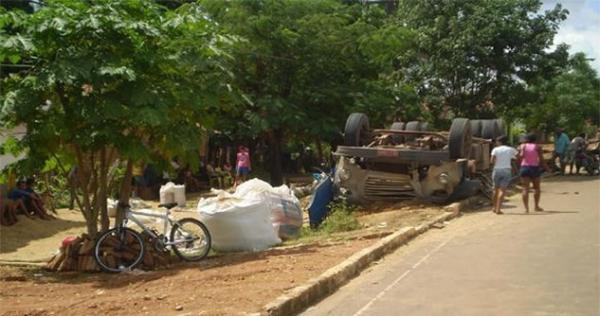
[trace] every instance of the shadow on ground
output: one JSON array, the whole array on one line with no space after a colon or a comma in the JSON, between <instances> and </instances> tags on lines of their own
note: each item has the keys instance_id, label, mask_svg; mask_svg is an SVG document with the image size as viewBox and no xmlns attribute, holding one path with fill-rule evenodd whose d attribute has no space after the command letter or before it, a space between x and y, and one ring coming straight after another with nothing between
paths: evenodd
<instances>
[{"instance_id":1,"label":"shadow on ground","mask_svg":"<svg viewBox=\"0 0 600 316\"><path fill-rule=\"evenodd\" d=\"M44 239L69 230L75 228L82 228L83 232L85 229L85 224L82 220L78 221L69 219L63 219L59 218L51 220L34 219L30 219L22 215L18 215L18 222L12 226L2 226L0 229L0 254L4 254L13 252L28 245L34 241Z\"/></svg>"}]
</instances>

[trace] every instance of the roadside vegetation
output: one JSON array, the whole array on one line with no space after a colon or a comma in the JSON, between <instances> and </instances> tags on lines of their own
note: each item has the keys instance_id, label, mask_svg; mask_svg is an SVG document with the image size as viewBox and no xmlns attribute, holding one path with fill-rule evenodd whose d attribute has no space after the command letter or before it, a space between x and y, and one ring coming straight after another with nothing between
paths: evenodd
<instances>
[{"instance_id":1,"label":"roadside vegetation","mask_svg":"<svg viewBox=\"0 0 600 316\"><path fill-rule=\"evenodd\" d=\"M486 118L503 117L508 123L521 122L526 130L550 131L559 125L574 133L596 129L600 122L600 81L587 56L553 40L558 29L569 13L559 3L552 10L542 11L541 2L525 0L443 1L400 0L392 5L352 1L255 0L143 1L107 0L91 1L47 0L35 9L10 2L0 7L0 65L0 130L26 124L27 136L5 142L0 150L5 153L27 153L27 158L9 169L22 174L45 172L62 177L56 183L63 186L71 170L76 169L77 205L85 218L90 236L108 227L106 196L115 195L126 201L130 195L132 170L136 162L150 162L168 171L174 158L193 169L197 167L201 136L214 131L232 143L245 144L262 153L256 169L265 169L272 185L283 183L283 150L309 144L318 163L324 161L340 141L344 121L350 112L365 112L374 126L388 126L395 121L423 120L440 129L446 129L453 117ZM331 232L355 229L351 208L337 204L321 230Z\"/></svg>"}]
</instances>

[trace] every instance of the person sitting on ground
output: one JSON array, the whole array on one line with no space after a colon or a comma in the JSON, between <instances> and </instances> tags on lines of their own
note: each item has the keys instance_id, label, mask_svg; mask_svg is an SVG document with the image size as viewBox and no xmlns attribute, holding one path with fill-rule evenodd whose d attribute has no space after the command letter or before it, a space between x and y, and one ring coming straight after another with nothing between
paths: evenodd
<instances>
[{"instance_id":1,"label":"person sitting on ground","mask_svg":"<svg viewBox=\"0 0 600 316\"><path fill-rule=\"evenodd\" d=\"M18 209L24 210L25 208L23 201L19 200L20 201L15 201L7 199L2 203L0 203L0 225L9 226L16 224L18 221L17 217L17 213Z\"/></svg>"},{"instance_id":2,"label":"person sitting on ground","mask_svg":"<svg viewBox=\"0 0 600 316\"><path fill-rule=\"evenodd\" d=\"M505 192L511 181L513 172L512 161L516 159L517 150L507 145L508 141L508 136L501 136L496 139L497 147L494 148L491 153L491 161L494 166L492 176L494 186L493 207L493 212L497 214L504 214L501 210L501 206L505 193Z\"/></svg>"},{"instance_id":3,"label":"person sitting on ground","mask_svg":"<svg viewBox=\"0 0 600 316\"><path fill-rule=\"evenodd\" d=\"M34 189L35 179L33 178L28 178L26 181L26 191L33 195L32 203L36 205L35 206L39 211L42 215L43 214L45 219L54 219L56 218L48 213L44 204L44 200L41 195L35 192Z\"/></svg>"},{"instance_id":4,"label":"person sitting on ground","mask_svg":"<svg viewBox=\"0 0 600 316\"><path fill-rule=\"evenodd\" d=\"M576 171L575 174L579 175L580 168L582 167L577 161L577 157L581 155L585 152L587 145L585 138L587 136L583 133L582 133L572 139L569 145L567 155L567 161L570 169L569 174L572 175L574 170Z\"/></svg>"},{"instance_id":5,"label":"person sitting on ground","mask_svg":"<svg viewBox=\"0 0 600 316\"><path fill-rule=\"evenodd\" d=\"M43 219L52 219L53 217L48 214L43 207L43 203L40 197L33 191L32 187L28 187L28 183L33 184L32 180L27 182L22 180L17 182L17 188L13 189L9 194L8 198L18 204L23 206L24 214L30 218L34 215L36 215Z\"/></svg>"},{"instance_id":6,"label":"person sitting on ground","mask_svg":"<svg viewBox=\"0 0 600 316\"><path fill-rule=\"evenodd\" d=\"M16 214L17 208L19 204L14 202L11 200L6 198L5 191L5 186L0 184L0 225L9 226L15 224L18 220Z\"/></svg>"}]
</instances>

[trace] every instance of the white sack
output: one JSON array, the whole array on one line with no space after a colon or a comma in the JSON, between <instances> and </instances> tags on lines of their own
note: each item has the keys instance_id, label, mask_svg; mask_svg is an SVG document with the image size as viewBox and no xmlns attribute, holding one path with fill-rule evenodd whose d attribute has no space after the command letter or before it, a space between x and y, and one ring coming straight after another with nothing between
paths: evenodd
<instances>
[{"instance_id":1,"label":"white sack","mask_svg":"<svg viewBox=\"0 0 600 316\"><path fill-rule=\"evenodd\" d=\"M186 203L185 186L186 185L174 185L172 189L174 203L178 203L176 204L181 207L185 207Z\"/></svg>"},{"instance_id":2,"label":"white sack","mask_svg":"<svg viewBox=\"0 0 600 316\"><path fill-rule=\"evenodd\" d=\"M162 186L161 187L159 191L160 200L160 204L168 204L173 203L175 202L175 198L173 190L175 184L171 182L168 182L168 183Z\"/></svg>"},{"instance_id":3,"label":"white sack","mask_svg":"<svg viewBox=\"0 0 600 316\"><path fill-rule=\"evenodd\" d=\"M200 200L198 206L199 218L207 227L211 235L212 239L213 248L218 251L257 251L266 249L281 242L273 228L270 217L271 210L268 206L268 202L258 196L242 199L222 191L218 196L213 198Z\"/></svg>"},{"instance_id":4,"label":"white sack","mask_svg":"<svg viewBox=\"0 0 600 316\"><path fill-rule=\"evenodd\" d=\"M303 224L303 213L300 207L299 200L294 196L293 192L285 185L274 188L272 191L263 193L269 202L271 210L271 219L274 229L280 238L284 239L288 239L297 237Z\"/></svg>"}]
</instances>

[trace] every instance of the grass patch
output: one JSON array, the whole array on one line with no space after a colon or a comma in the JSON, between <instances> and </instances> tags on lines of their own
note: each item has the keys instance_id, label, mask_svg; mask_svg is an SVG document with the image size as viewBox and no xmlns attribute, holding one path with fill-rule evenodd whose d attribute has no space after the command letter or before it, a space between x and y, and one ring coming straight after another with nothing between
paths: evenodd
<instances>
[{"instance_id":1,"label":"grass patch","mask_svg":"<svg viewBox=\"0 0 600 316\"><path fill-rule=\"evenodd\" d=\"M286 242L286 244L308 243L325 239L329 239L333 235L340 235L341 239L343 239L342 233L353 231L362 227L356 217L358 207L351 205L344 201L333 202L329 205L330 211L328 215L318 228L314 229L306 226L302 227L299 238L297 239Z\"/></svg>"}]
</instances>

